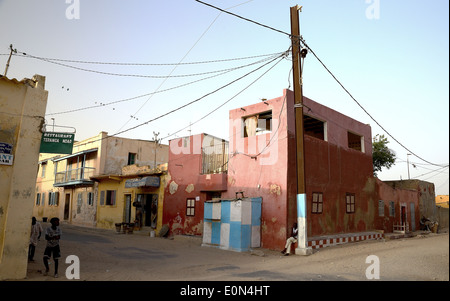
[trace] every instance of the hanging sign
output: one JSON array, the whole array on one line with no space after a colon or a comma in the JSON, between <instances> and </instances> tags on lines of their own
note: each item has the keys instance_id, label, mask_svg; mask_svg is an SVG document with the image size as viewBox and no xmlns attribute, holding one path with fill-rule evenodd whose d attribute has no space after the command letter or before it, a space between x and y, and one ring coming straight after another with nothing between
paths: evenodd
<instances>
[{"instance_id":1,"label":"hanging sign","mask_svg":"<svg viewBox=\"0 0 450 301\"><path fill-rule=\"evenodd\" d=\"M72 154L74 139L75 134L71 133L46 132L44 132L42 136L40 148L40 153L68 154Z\"/></svg>"},{"instance_id":2,"label":"hanging sign","mask_svg":"<svg viewBox=\"0 0 450 301\"><path fill-rule=\"evenodd\" d=\"M11 165L13 164L12 145L7 143L0 142L0 164L3 165Z\"/></svg>"}]
</instances>

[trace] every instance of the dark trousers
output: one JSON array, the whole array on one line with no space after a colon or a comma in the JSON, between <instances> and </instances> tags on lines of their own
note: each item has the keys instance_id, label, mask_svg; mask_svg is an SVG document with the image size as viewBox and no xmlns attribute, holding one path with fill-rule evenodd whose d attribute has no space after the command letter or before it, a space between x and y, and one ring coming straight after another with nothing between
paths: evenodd
<instances>
[{"instance_id":1,"label":"dark trousers","mask_svg":"<svg viewBox=\"0 0 450 301\"><path fill-rule=\"evenodd\" d=\"M28 258L31 262L33 260L35 252L35 246L33 244L29 244Z\"/></svg>"}]
</instances>

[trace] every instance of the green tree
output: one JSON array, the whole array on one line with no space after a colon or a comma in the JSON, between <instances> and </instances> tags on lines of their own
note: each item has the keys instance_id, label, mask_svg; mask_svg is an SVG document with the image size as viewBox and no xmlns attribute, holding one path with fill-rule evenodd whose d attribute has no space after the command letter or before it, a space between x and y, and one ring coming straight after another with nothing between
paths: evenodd
<instances>
[{"instance_id":1,"label":"green tree","mask_svg":"<svg viewBox=\"0 0 450 301\"><path fill-rule=\"evenodd\" d=\"M387 146L389 142L385 136L377 134L373 139L373 145L372 143L373 153L373 162L374 176L384 168L390 169L395 162L396 158L396 155L393 150L389 149Z\"/></svg>"}]
</instances>

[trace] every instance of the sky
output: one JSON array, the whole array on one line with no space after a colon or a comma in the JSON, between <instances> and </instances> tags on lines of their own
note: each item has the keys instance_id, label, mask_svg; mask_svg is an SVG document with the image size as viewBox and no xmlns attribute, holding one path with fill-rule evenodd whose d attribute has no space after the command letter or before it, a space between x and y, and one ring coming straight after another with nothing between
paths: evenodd
<instances>
[{"instance_id":1,"label":"sky","mask_svg":"<svg viewBox=\"0 0 450 301\"><path fill-rule=\"evenodd\" d=\"M290 7L301 4L300 23L301 35L310 48L354 98L349 96L313 54L308 53L303 65L304 96L371 126L373 137L378 134L387 136L388 146L397 156L396 165L377 174L381 180L418 179L434 183L437 195L449 195L449 1L383 0L306 0L302 1L236 0L225 1L209 0L203 1L261 24L256 24L226 13L194 0L0 0L0 73L5 69L11 43L18 53L12 56L6 77L20 80L38 74L46 76L46 89L49 93L45 119L50 131L75 131L75 140L83 140L104 131L110 135L151 141L157 136L166 145L170 139L204 132L228 140L228 126L229 110L281 96L285 88L293 89L290 57L282 56L292 44L286 33L290 33Z\"/></svg>"}]
</instances>

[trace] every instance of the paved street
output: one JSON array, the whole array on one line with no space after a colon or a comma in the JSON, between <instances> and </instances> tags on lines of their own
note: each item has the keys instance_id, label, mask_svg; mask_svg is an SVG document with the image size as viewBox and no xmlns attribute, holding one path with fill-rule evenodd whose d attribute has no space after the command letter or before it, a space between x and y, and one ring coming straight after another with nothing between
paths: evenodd
<instances>
[{"instance_id":1,"label":"paved street","mask_svg":"<svg viewBox=\"0 0 450 301\"><path fill-rule=\"evenodd\" d=\"M43 266L42 259L45 243L41 238L36 251L35 262L29 263L27 280L40 281L77 281L66 279L66 269L74 272L72 262L64 262L69 255L75 255L79 260L79 270L80 280L95 281L121 280L126 281L273 281L344 281L348 280L367 281L366 273L367 269L374 275L374 261L366 261L369 255L375 255L379 260L379 280L434 281L449 281L449 233L429 234L419 234L413 238L379 241L366 241L322 249L307 257L291 255L287 257L283 256L277 251L262 249L242 253L201 246L201 239L197 237L177 236L172 239L146 236L138 234L119 234L112 230L99 230L62 224L61 257L58 278L42 275Z\"/></svg>"}]
</instances>

